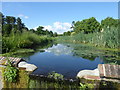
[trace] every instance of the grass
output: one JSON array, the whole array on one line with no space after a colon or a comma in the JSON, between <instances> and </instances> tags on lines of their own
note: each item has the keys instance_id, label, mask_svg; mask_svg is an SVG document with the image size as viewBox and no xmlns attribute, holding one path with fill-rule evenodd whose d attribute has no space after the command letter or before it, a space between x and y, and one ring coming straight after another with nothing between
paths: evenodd
<instances>
[{"instance_id":1,"label":"grass","mask_svg":"<svg viewBox=\"0 0 120 90\"><path fill-rule=\"evenodd\" d=\"M104 29L104 31L102 32L91 33L87 34L81 33L75 35L69 36L62 36L57 38L58 41L65 41L70 42L68 41L75 43L83 43L93 45L97 47L103 47L107 48L118 49L119 48L118 33L118 29L116 27L113 27L109 28Z\"/></svg>"},{"instance_id":2,"label":"grass","mask_svg":"<svg viewBox=\"0 0 120 90\"><path fill-rule=\"evenodd\" d=\"M19 34L21 33L13 34L12 34L8 37L3 37L2 40L2 51L3 53L12 52L17 50L21 48L33 48L39 45L41 45L41 46L45 44L46 43L52 42L52 38L45 36L40 36L33 33L27 32L22 32L24 33Z\"/></svg>"}]
</instances>

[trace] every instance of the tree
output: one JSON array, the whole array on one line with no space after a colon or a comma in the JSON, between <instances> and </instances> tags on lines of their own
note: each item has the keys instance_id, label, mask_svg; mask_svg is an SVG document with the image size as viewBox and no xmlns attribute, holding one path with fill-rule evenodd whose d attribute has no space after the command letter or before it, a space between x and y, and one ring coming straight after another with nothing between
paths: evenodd
<instances>
[{"instance_id":1,"label":"tree","mask_svg":"<svg viewBox=\"0 0 120 90\"><path fill-rule=\"evenodd\" d=\"M83 32L86 34L100 31L101 27L100 28L100 24L94 17L90 17L92 18L81 20L83 21L77 21L74 25L74 30L76 33Z\"/></svg>"},{"instance_id":2,"label":"tree","mask_svg":"<svg viewBox=\"0 0 120 90\"><path fill-rule=\"evenodd\" d=\"M18 17L17 20L17 27L20 32L22 32L22 25L23 27L21 19Z\"/></svg>"},{"instance_id":3,"label":"tree","mask_svg":"<svg viewBox=\"0 0 120 90\"><path fill-rule=\"evenodd\" d=\"M101 21L101 24L102 28L108 28L112 26L113 27L117 27L118 25L118 20L116 19L111 18L113 17L107 17L107 18Z\"/></svg>"},{"instance_id":4,"label":"tree","mask_svg":"<svg viewBox=\"0 0 120 90\"><path fill-rule=\"evenodd\" d=\"M53 36L53 32L51 30L50 32L50 36L52 37Z\"/></svg>"},{"instance_id":5,"label":"tree","mask_svg":"<svg viewBox=\"0 0 120 90\"><path fill-rule=\"evenodd\" d=\"M53 35L55 37L57 37L58 36L56 31Z\"/></svg>"},{"instance_id":6,"label":"tree","mask_svg":"<svg viewBox=\"0 0 120 90\"><path fill-rule=\"evenodd\" d=\"M33 33L35 33L35 30L33 29L28 30Z\"/></svg>"},{"instance_id":7,"label":"tree","mask_svg":"<svg viewBox=\"0 0 120 90\"><path fill-rule=\"evenodd\" d=\"M44 35L45 31L43 31L44 27L43 26L39 26L37 29L36 34L40 35Z\"/></svg>"},{"instance_id":8,"label":"tree","mask_svg":"<svg viewBox=\"0 0 120 90\"><path fill-rule=\"evenodd\" d=\"M74 28L75 21L72 21L72 27L70 28Z\"/></svg>"},{"instance_id":9,"label":"tree","mask_svg":"<svg viewBox=\"0 0 120 90\"><path fill-rule=\"evenodd\" d=\"M4 15L0 12L0 24L3 26L5 23L5 19Z\"/></svg>"},{"instance_id":10,"label":"tree","mask_svg":"<svg viewBox=\"0 0 120 90\"><path fill-rule=\"evenodd\" d=\"M7 24L10 24L11 17L10 16L6 16L6 19L5 20Z\"/></svg>"},{"instance_id":11,"label":"tree","mask_svg":"<svg viewBox=\"0 0 120 90\"><path fill-rule=\"evenodd\" d=\"M66 36L70 36L71 34L71 32L69 30L68 32L64 32L63 35Z\"/></svg>"},{"instance_id":12,"label":"tree","mask_svg":"<svg viewBox=\"0 0 120 90\"><path fill-rule=\"evenodd\" d=\"M50 33L46 28L45 34L49 36L50 34Z\"/></svg>"},{"instance_id":13,"label":"tree","mask_svg":"<svg viewBox=\"0 0 120 90\"><path fill-rule=\"evenodd\" d=\"M5 24L4 26L3 24L2 35L4 35L8 36L11 32L12 28L12 25L10 24Z\"/></svg>"}]
</instances>

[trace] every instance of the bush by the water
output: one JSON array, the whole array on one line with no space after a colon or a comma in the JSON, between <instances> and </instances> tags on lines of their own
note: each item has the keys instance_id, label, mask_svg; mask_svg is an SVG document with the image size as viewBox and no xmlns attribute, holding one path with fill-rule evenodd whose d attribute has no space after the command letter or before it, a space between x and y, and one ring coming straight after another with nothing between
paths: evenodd
<instances>
[{"instance_id":1,"label":"bush by the water","mask_svg":"<svg viewBox=\"0 0 120 90\"><path fill-rule=\"evenodd\" d=\"M2 52L4 53L14 51L17 49L22 48L32 48L38 45L42 45L43 43L47 43L53 40L52 39L52 38L44 36L40 36L34 33L28 32L22 32L24 33L19 33L13 34L11 33L8 37L4 37L3 35L2 40Z\"/></svg>"},{"instance_id":2,"label":"bush by the water","mask_svg":"<svg viewBox=\"0 0 120 90\"><path fill-rule=\"evenodd\" d=\"M8 64L5 69L4 72L4 77L6 81L11 82L16 82L17 81L18 73L18 69L16 67L12 66L11 62L8 60Z\"/></svg>"}]
</instances>

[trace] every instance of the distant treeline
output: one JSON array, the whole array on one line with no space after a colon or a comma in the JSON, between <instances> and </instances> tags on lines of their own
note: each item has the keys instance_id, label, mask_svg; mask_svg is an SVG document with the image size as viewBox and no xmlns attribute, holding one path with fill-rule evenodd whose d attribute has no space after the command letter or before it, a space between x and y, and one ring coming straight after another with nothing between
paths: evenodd
<instances>
[{"instance_id":1,"label":"distant treeline","mask_svg":"<svg viewBox=\"0 0 120 90\"><path fill-rule=\"evenodd\" d=\"M29 30L18 16L18 18L16 18L12 16L4 16L1 12L0 14L0 25L2 28L2 53L12 52L22 48L35 48L37 46L42 46L46 44L50 43L54 40L53 39L52 37L56 37L57 35L57 33L53 33L52 31L44 30L44 27L40 26L36 29L38 30L31 29Z\"/></svg>"},{"instance_id":2,"label":"distant treeline","mask_svg":"<svg viewBox=\"0 0 120 90\"><path fill-rule=\"evenodd\" d=\"M32 29L29 30L22 21L21 18L17 17L19 18L16 18L12 16L4 16L1 12L0 14L0 19L2 26L2 36L8 36L12 33L21 33L27 31L34 33L38 35L46 35L52 37L56 37L57 35L56 31L54 34L52 31L48 31L47 28L45 31L43 26L39 26L36 30Z\"/></svg>"},{"instance_id":3,"label":"distant treeline","mask_svg":"<svg viewBox=\"0 0 120 90\"><path fill-rule=\"evenodd\" d=\"M70 27L74 30L66 32L65 33L64 31L63 36L59 37L58 40L61 41L79 43L84 43L93 44L95 46L110 48L120 48L119 45L120 41L119 40L119 31L118 33L119 27L119 20L117 19L113 19L112 17L108 17L105 19L100 22L102 23L99 23L94 17L90 17L92 18L81 20L83 21L76 21L78 22L73 21L72 23L72 27Z\"/></svg>"},{"instance_id":4,"label":"distant treeline","mask_svg":"<svg viewBox=\"0 0 120 90\"><path fill-rule=\"evenodd\" d=\"M87 34L97 32L103 32L104 29L112 27L117 27L118 25L118 19L115 19L111 17L108 17L101 21L101 23L97 21L94 17L90 17L92 18L81 20L83 21L75 21L77 22L73 21L72 23L72 27L70 28L74 29L72 31L64 32L64 34L62 35L66 36L67 34L67 36L75 34L82 33Z\"/></svg>"}]
</instances>

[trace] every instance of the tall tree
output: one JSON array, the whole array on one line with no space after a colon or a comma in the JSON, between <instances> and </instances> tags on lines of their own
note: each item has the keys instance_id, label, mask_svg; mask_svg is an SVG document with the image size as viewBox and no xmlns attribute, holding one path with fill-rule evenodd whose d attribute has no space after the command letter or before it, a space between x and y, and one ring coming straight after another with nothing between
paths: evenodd
<instances>
[{"instance_id":1,"label":"tall tree","mask_svg":"<svg viewBox=\"0 0 120 90\"><path fill-rule=\"evenodd\" d=\"M3 37L4 35L7 36L11 33L12 27L12 25L10 24L7 24L3 25L2 33Z\"/></svg>"},{"instance_id":2,"label":"tall tree","mask_svg":"<svg viewBox=\"0 0 120 90\"><path fill-rule=\"evenodd\" d=\"M59 36L58 35L56 31L53 35L55 37Z\"/></svg>"},{"instance_id":3,"label":"tall tree","mask_svg":"<svg viewBox=\"0 0 120 90\"><path fill-rule=\"evenodd\" d=\"M6 19L5 20L7 24L10 24L11 18L10 16L6 16Z\"/></svg>"},{"instance_id":4,"label":"tall tree","mask_svg":"<svg viewBox=\"0 0 120 90\"><path fill-rule=\"evenodd\" d=\"M77 21L74 25L74 30L76 33L83 32L87 34L88 33L92 33L98 31L102 30L101 29L100 24L94 17L90 17L92 18L81 20L83 21Z\"/></svg>"},{"instance_id":5,"label":"tall tree","mask_svg":"<svg viewBox=\"0 0 120 90\"><path fill-rule=\"evenodd\" d=\"M45 31L43 31L44 27L43 26L39 26L37 29L36 34L41 35L43 35Z\"/></svg>"},{"instance_id":6,"label":"tall tree","mask_svg":"<svg viewBox=\"0 0 120 90\"><path fill-rule=\"evenodd\" d=\"M101 26L104 28L108 28L112 26L113 27L117 27L118 25L118 20L116 19L111 18L113 17L107 17L107 18L101 21Z\"/></svg>"},{"instance_id":7,"label":"tall tree","mask_svg":"<svg viewBox=\"0 0 120 90\"><path fill-rule=\"evenodd\" d=\"M5 19L4 15L0 12L0 24L3 26L5 23Z\"/></svg>"},{"instance_id":8,"label":"tall tree","mask_svg":"<svg viewBox=\"0 0 120 90\"><path fill-rule=\"evenodd\" d=\"M16 20L16 18L15 17L11 17L10 23L12 24L12 27L14 27Z\"/></svg>"},{"instance_id":9,"label":"tall tree","mask_svg":"<svg viewBox=\"0 0 120 90\"><path fill-rule=\"evenodd\" d=\"M20 18L18 16L17 21L17 27L20 32L22 32L22 22Z\"/></svg>"},{"instance_id":10,"label":"tall tree","mask_svg":"<svg viewBox=\"0 0 120 90\"><path fill-rule=\"evenodd\" d=\"M70 28L74 28L75 21L72 21L72 27Z\"/></svg>"}]
</instances>

